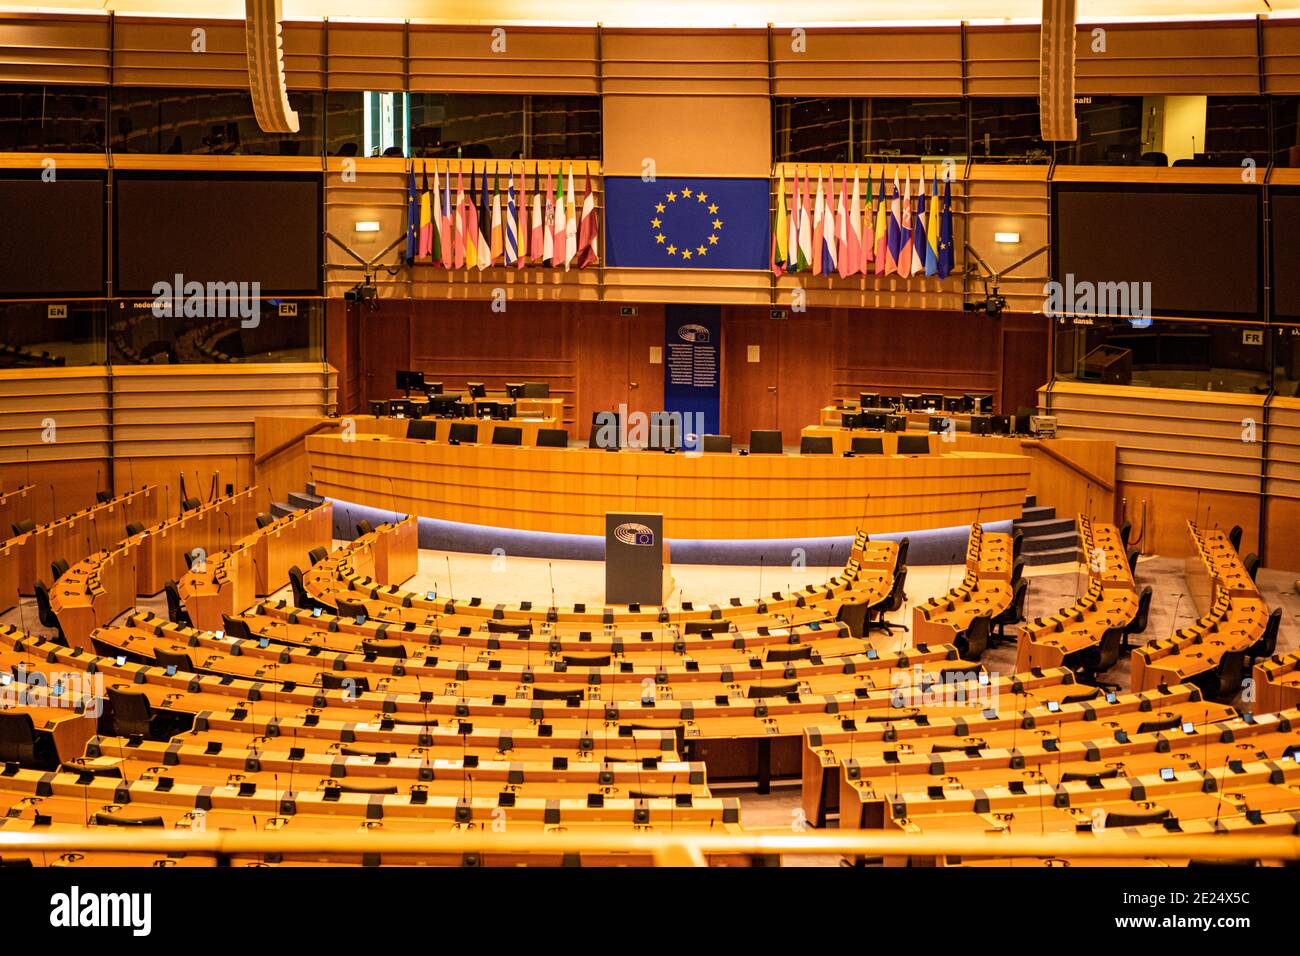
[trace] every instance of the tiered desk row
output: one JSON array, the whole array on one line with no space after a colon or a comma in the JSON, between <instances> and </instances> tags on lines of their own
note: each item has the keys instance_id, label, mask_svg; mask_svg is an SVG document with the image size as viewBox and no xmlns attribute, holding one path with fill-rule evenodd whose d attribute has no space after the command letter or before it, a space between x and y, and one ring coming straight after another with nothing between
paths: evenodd
<instances>
[{"instance_id":1,"label":"tiered desk row","mask_svg":"<svg viewBox=\"0 0 1300 956\"><path fill-rule=\"evenodd\" d=\"M1132 687L1136 690L1148 690L1164 684L1174 684L1188 681L1211 682L1225 663L1240 663L1240 657L1262 637L1268 621L1268 611L1254 583L1225 533L1218 530L1202 530L1189 520L1188 526L1196 547L1196 553L1188 559L1186 572L1190 592L1202 616L1195 624L1179 630L1170 638L1153 642L1134 651L1131 660Z\"/></svg>"},{"instance_id":2,"label":"tiered desk row","mask_svg":"<svg viewBox=\"0 0 1300 956\"><path fill-rule=\"evenodd\" d=\"M1079 514L1076 521L1082 555L1087 568L1088 584L1086 592L1070 605L1056 613L1027 623L1022 627L1017 650L1017 670L1061 666L1082 653L1099 645L1108 630L1126 627L1133 622L1138 609L1138 598L1120 534L1114 525L1091 522L1087 516Z\"/></svg>"},{"instance_id":3,"label":"tiered desk row","mask_svg":"<svg viewBox=\"0 0 1300 956\"><path fill-rule=\"evenodd\" d=\"M917 642L951 643L970 628L977 617L994 617L1006 611L1013 599L1013 565L1011 536L1003 533L985 533L980 524L972 525L968 544L963 581L943 595L913 606L912 638Z\"/></svg>"}]
</instances>

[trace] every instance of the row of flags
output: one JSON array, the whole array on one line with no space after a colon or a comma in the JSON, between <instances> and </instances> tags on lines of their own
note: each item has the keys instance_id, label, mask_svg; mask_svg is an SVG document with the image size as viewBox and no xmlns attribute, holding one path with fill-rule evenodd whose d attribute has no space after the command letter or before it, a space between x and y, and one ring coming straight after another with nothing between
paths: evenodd
<instances>
[{"instance_id":1,"label":"row of flags","mask_svg":"<svg viewBox=\"0 0 1300 956\"><path fill-rule=\"evenodd\" d=\"M563 172L554 177L549 170L543 191L539 171L535 173L530 208L525 172L510 168L504 195L500 168L495 169L489 190L487 163L483 167L480 183L476 191L474 164L470 164L468 195L465 190L463 169L456 168L454 199L450 164L442 171L435 162L431 189L427 164L422 164L422 186L417 190L414 163L409 170L405 258L408 264L423 260L451 269L503 266L521 268L530 264L564 269L589 267L597 261L597 216L589 170L580 207L576 195L572 165L568 169L567 189Z\"/></svg>"},{"instance_id":2,"label":"row of flags","mask_svg":"<svg viewBox=\"0 0 1300 956\"><path fill-rule=\"evenodd\" d=\"M878 192L874 196L869 173L864 196L856 168L850 191L845 172L841 176L837 198L833 170L826 187L819 167L814 188L806 171L801 179L796 168L793 179L792 202L787 206L785 170L781 169L771 240L771 269L776 274L804 272L816 275L895 275L906 277L921 274L946 278L954 268L951 182L945 178L941 197L936 169L927 198L923 170L913 196L910 177L906 173L901 192L898 171L895 167L891 196L886 197L885 171L882 166Z\"/></svg>"}]
</instances>

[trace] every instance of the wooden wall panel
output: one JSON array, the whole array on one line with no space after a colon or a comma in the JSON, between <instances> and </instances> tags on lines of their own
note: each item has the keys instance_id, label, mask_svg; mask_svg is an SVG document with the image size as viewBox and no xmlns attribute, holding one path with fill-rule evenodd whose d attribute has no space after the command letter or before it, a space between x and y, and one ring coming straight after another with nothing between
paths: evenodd
<instances>
[{"instance_id":1,"label":"wooden wall panel","mask_svg":"<svg viewBox=\"0 0 1300 956\"><path fill-rule=\"evenodd\" d=\"M762 30L605 30L601 36L601 64L603 89L606 95L652 94L659 96L746 96L767 98L769 91L767 33Z\"/></svg>"},{"instance_id":2,"label":"wooden wall panel","mask_svg":"<svg viewBox=\"0 0 1300 956\"><path fill-rule=\"evenodd\" d=\"M410 87L412 91L517 93L522 94L598 94L597 30L581 27L558 29L505 26L504 51L493 51L493 28L489 23L479 27L458 27L443 25L412 24L410 30Z\"/></svg>"},{"instance_id":3,"label":"wooden wall panel","mask_svg":"<svg viewBox=\"0 0 1300 956\"><path fill-rule=\"evenodd\" d=\"M689 96L669 94L621 95L606 92L602 111L604 171L609 176L642 176L648 159L653 161L656 176L768 177L771 170L771 103L765 92L761 96L736 94Z\"/></svg>"},{"instance_id":4,"label":"wooden wall panel","mask_svg":"<svg viewBox=\"0 0 1300 956\"><path fill-rule=\"evenodd\" d=\"M326 87L326 24L322 22L305 22L282 21L282 43L287 87L291 90L320 90Z\"/></svg>"},{"instance_id":5,"label":"wooden wall panel","mask_svg":"<svg viewBox=\"0 0 1300 956\"><path fill-rule=\"evenodd\" d=\"M113 78L115 84L148 86L248 88L246 41L243 20L163 19L116 16L114 25ZM206 32L206 52L195 52L193 31L200 28Z\"/></svg>"},{"instance_id":6,"label":"wooden wall panel","mask_svg":"<svg viewBox=\"0 0 1300 956\"><path fill-rule=\"evenodd\" d=\"M1262 54L1263 92L1270 94L1300 94L1300 20L1265 20L1262 25Z\"/></svg>"},{"instance_id":7,"label":"wooden wall panel","mask_svg":"<svg viewBox=\"0 0 1300 956\"><path fill-rule=\"evenodd\" d=\"M967 83L966 92L972 96L994 96L1037 97L1039 90L1039 26L1031 25L970 26L966 28Z\"/></svg>"},{"instance_id":8,"label":"wooden wall panel","mask_svg":"<svg viewBox=\"0 0 1300 956\"><path fill-rule=\"evenodd\" d=\"M1260 92L1255 20L1208 22L1139 22L1080 25L1076 46L1077 94L1083 95L1213 94L1222 95L1248 95ZM1105 29L1105 52L1094 51L1093 30Z\"/></svg>"},{"instance_id":9,"label":"wooden wall panel","mask_svg":"<svg viewBox=\"0 0 1300 956\"><path fill-rule=\"evenodd\" d=\"M405 60L406 44L404 23L367 23L331 21L327 33L327 88L336 90L402 91L405 87Z\"/></svg>"},{"instance_id":10,"label":"wooden wall panel","mask_svg":"<svg viewBox=\"0 0 1300 956\"><path fill-rule=\"evenodd\" d=\"M103 16L63 16L51 14L0 14L0 82L106 84L109 78L109 20Z\"/></svg>"},{"instance_id":11,"label":"wooden wall panel","mask_svg":"<svg viewBox=\"0 0 1300 956\"><path fill-rule=\"evenodd\" d=\"M773 93L778 96L956 96L962 95L961 34L957 26L927 28L911 26L895 28L806 29L802 51L797 48L797 40L790 29L774 28L772 36Z\"/></svg>"}]
</instances>

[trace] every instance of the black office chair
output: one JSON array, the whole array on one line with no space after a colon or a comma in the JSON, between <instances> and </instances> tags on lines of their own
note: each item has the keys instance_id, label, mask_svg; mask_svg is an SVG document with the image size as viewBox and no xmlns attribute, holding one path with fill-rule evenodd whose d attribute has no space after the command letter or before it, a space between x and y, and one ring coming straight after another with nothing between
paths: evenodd
<instances>
[{"instance_id":1,"label":"black office chair","mask_svg":"<svg viewBox=\"0 0 1300 956\"><path fill-rule=\"evenodd\" d=\"M754 454L783 454L782 432L778 430L751 430L749 442L749 453Z\"/></svg>"},{"instance_id":2,"label":"black office chair","mask_svg":"<svg viewBox=\"0 0 1300 956\"><path fill-rule=\"evenodd\" d=\"M825 436L802 436L800 443L800 455L830 455L834 453L832 437Z\"/></svg>"},{"instance_id":3,"label":"black office chair","mask_svg":"<svg viewBox=\"0 0 1300 956\"><path fill-rule=\"evenodd\" d=\"M1260 566L1260 560L1257 554L1252 552L1247 555L1242 562L1245 569L1252 581L1255 581L1258 570Z\"/></svg>"},{"instance_id":4,"label":"black office chair","mask_svg":"<svg viewBox=\"0 0 1300 956\"><path fill-rule=\"evenodd\" d=\"M322 547L317 547L312 549L308 552L309 566L313 567L318 563L328 557L328 552L326 548Z\"/></svg>"},{"instance_id":5,"label":"black office chair","mask_svg":"<svg viewBox=\"0 0 1300 956\"><path fill-rule=\"evenodd\" d=\"M1135 635L1144 633L1147 627L1149 612L1152 596L1152 586L1144 586L1138 596L1138 608L1132 621L1124 627L1123 632L1122 649L1127 650L1131 647L1130 638ZM1177 626L1175 621L1173 626Z\"/></svg>"},{"instance_id":6,"label":"black office chair","mask_svg":"<svg viewBox=\"0 0 1300 956\"><path fill-rule=\"evenodd\" d=\"M24 768L47 771L57 770L59 758L53 736L47 731L37 730L29 713L16 710L0 711L0 763L15 763Z\"/></svg>"},{"instance_id":7,"label":"black office chair","mask_svg":"<svg viewBox=\"0 0 1300 956\"><path fill-rule=\"evenodd\" d=\"M24 519L24 520L12 523L11 528L14 537L32 532L36 529L36 523L30 519Z\"/></svg>"},{"instance_id":8,"label":"black office chair","mask_svg":"<svg viewBox=\"0 0 1300 956\"><path fill-rule=\"evenodd\" d=\"M996 633L990 636L994 644L1005 641L1009 638L1005 633L1006 626L1020 624L1024 618L1023 612L1028 588L1028 580L1020 579L1014 587L1012 601L1005 610L994 616L992 622L997 628Z\"/></svg>"},{"instance_id":9,"label":"black office chair","mask_svg":"<svg viewBox=\"0 0 1300 956\"><path fill-rule=\"evenodd\" d=\"M854 454L874 454L879 455L884 453L883 443L883 439L879 437L855 436L851 440L851 449Z\"/></svg>"},{"instance_id":10,"label":"black office chair","mask_svg":"<svg viewBox=\"0 0 1300 956\"><path fill-rule=\"evenodd\" d=\"M154 652L154 658L157 665L164 668L173 667L176 673L194 674L207 672L196 667L188 653L169 651L158 647Z\"/></svg>"},{"instance_id":11,"label":"black office chair","mask_svg":"<svg viewBox=\"0 0 1300 956\"><path fill-rule=\"evenodd\" d=\"M450 426L448 440L463 443L474 443L478 441L478 427L477 423L471 422L453 422Z\"/></svg>"},{"instance_id":12,"label":"black office chair","mask_svg":"<svg viewBox=\"0 0 1300 956\"><path fill-rule=\"evenodd\" d=\"M1124 633L1122 628L1108 628L1097 646L1087 648L1079 652L1073 663L1073 668L1082 683L1110 690L1117 690L1120 685L1099 680L1098 675L1106 672L1113 668L1118 661Z\"/></svg>"},{"instance_id":13,"label":"black office chair","mask_svg":"<svg viewBox=\"0 0 1300 956\"><path fill-rule=\"evenodd\" d=\"M181 597L177 580L170 579L165 582L164 586L169 618L173 623L187 627L193 627L193 623Z\"/></svg>"},{"instance_id":14,"label":"black office chair","mask_svg":"<svg viewBox=\"0 0 1300 956\"><path fill-rule=\"evenodd\" d=\"M197 510L201 507L202 503L200 499L193 497L183 499L181 503L183 512L187 512Z\"/></svg>"},{"instance_id":15,"label":"black office chair","mask_svg":"<svg viewBox=\"0 0 1300 956\"><path fill-rule=\"evenodd\" d=\"M712 435L706 434L702 436L702 450L706 453L718 453L729 454L732 450L732 441L730 435Z\"/></svg>"},{"instance_id":16,"label":"black office chair","mask_svg":"<svg viewBox=\"0 0 1300 956\"><path fill-rule=\"evenodd\" d=\"M867 614L870 609L869 602L864 601L853 603L843 603L837 611L836 621L847 625L851 636L856 637L863 637L866 632L866 622Z\"/></svg>"},{"instance_id":17,"label":"black office chair","mask_svg":"<svg viewBox=\"0 0 1300 956\"><path fill-rule=\"evenodd\" d=\"M97 503L107 503L113 499L113 495L112 492L106 490L96 491L96 497Z\"/></svg>"},{"instance_id":18,"label":"black office chair","mask_svg":"<svg viewBox=\"0 0 1300 956\"><path fill-rule=\"evenodd\" d=\"M125 526L126 536L129 537L133 537L144 532L145 526L138 522L130 522Z\"/></svg>"},{"instance_id":19,"label":"black office chair","mask_svg":"<svg viewBox=\"0 0 1300 956\"><path fill-rule=\"evenodd\" d=\"M1280 607L1274 609L1270 614L1263 632L1259 640L1246 650L1246 655L1252 667L1258 659L1272 656L1276 649L1282 611Z\"/></svg>"},{"instance_id":20,"label":"black office chair","mask_svg":"<svg viewBox=\"0 0 1300 956\"><path fill-rule=\"evenodd\" d=\"M1240 554L1240 547L1244 532L1242 526L1238 525L1234 525L1227 534L1230 543L1234 551Z\"/></svg>"},{"instance_id":21,"label":"black office chair","mask_svg":"<svg viewBox=\"0 0 1300 956\"><path fill-rule=\"evenodd\" d=\"M265 528L276 521L270 513L259 513L256 517L256 524L259 529Z\"/></svg>"},{"instance_id":22,"label":"black office chair","mask_svg":"<svg viewBox=\"0 0 1300 956\"><path fill-rule=\"evenodd\" d=\"M522 443L522 428L515 426L501 426L499 425L494 428L491 444L495 445L512 446L520 446Z\"/></svg>"},{"instance_id":23,"label":"black office chair","mask_svg":"<svg viewBox=\"0 0 1300 956\"><path fill-rule=\"evenodd\" d=\"M1009 583L1013 589L1019 584L1022 578L1026 562L1023 557L1018 557L1014 560Z\"/></svg>"},{"instance_id":24,"label":"black office chair","mask_svg":"<svg viewBox=\"0 0 1300 956\"><path fill-rule=\"evenodd\" d=\"M253 633L247 620L241 617L233 617L223 613L222 618L223 625L222 629L225 636L231 638L242 640L253 640Z\"/></svg>"},{"instance_id":25,"label":"black office chair","mask_svg":"<svg viewBox=\"0 0 1300 956\"><path fill-rule=\"evenodd\" d=\"M1022 529L1017 528L1013 531L1012 540L1012 554L1013 562L1020 557L1023 549L1024 533Z\"/></svg>"},{"instance_id":26,"label":"black office chair","mask_svg":"<svg viewBox=\"0 0 1300 956\"><path fill-rule=\"evenodd\" d=\"M34 590L38 613L38 619L43 627L55 631L56 635L55 642L67 647L67 640L57 616L53 610L47 585L39 579L34 582Z\"/></svg>"},{"instance_id":27,"label":"black office chair","mask_svg":"<svg viewBox=\"0 0 1300 956\"><path fill-rule=\"evenodd\" d=\"M567 448L569 443L569 439L567 431L563 429L539 429L537 433L537 439L536 443L537 447L550 447Z\"/></svg>"},{"instance_id":28,"label":"black office chair","mask_svg":"<svg viewBox=\"0 0 1300 956\"><path fill-rule=\"evenodd\" d=\"M371 523L367 520L364 519L355 523L355 529L357 537L362 537L373 532L374 529Z\"/></svg>"},{"instance_id":29,"label":"black office chair","mask_svg":"<svg viewBox=\"0 0 1300 956\"><path fill-rule=\"evenodd\" d=\"M309 611L319 607L323 611L333 611L330 607L314 597L306 590L301 569L295 565L290 568L288 572L294 605L298 608Z\"/></svg>"},{"instance_id":30,"label":"black office chair","mask_svg":"<svg viewBox=\"0 0 1300 956\"><path fill-rule=\"evenodd\" d=\"M54 584L68 571L70 566L67 560L62 558L58 558L51 563L51 571Z\"/></svg>"},{"instance_id":31,"label":"black office chair","mask_svg":"<svg viewBox=\"0 0 1300 956\"><path fill-rule=\"evenodd\" d=\"M899 434L897 441L896 452L901 455L912 455L929 454L931 450L929 435Z\"/></svg>"},{"instance_id":32,"label":"black office chair","mask_svg":"<svg viewBox=\"0 0 1300 956\"><path fill-rule=\"evenodd\" d=\"M1217 703L1227 703L1234 699L1241 690L1243 675L1245 651L1239 650L1225 653L1216 668L1193 677L1190 682L1199 688L1205 698Z\"/></svg>"},{"instance_id":33,"label":"black office chair","mask_svg":"<svg viewBox=\"0 0 1300 956\"><path fill-rule=\"evenodd\" d=\"M987 615L981 615L974 618L966 630L956 635L953 642L962 660L976 662L980 660L988 647L991 630L991 618Z\"/></svg>"},{"instance_id":34,"label":"black office chair","mask_svg":"<svg viewBox=\"0 0 1300 956\"><path fill-rule=\"evenodd\" d=\"M108 687L109 722L115 736L140 737L156 741L165 741L192 728L194 719L193 715L169 710L154 711L146 694L139 690Z\"/></svg>"},{"instance_id":35,"label":"black office chair","mask_svg":"<svg viewBox=\"0 0 1300 956\"><path fill-rule=\"evenodd\" d=\"M885 618L886 614L895 612L901 608L905 600L905 584L907 573L906 568L895 574L894 581L889 593L883 598L868 608L863 625L863 634L868 634L874 629L882 630L891 635L894 629L911 630L908 626L890 622Z\"/></svg>"},{"instance_id":36,"label":"black office chair","mask_svg":"<svg viewBox=\"0 0 1300 956\"><path fill-rule=\"evenodd\" d=\"M1132 530L1132 523L1126 520L1119 529L1119 533L1123 547L1127 550Z\"/></svg>"},{"instance_id":37,"label":"black office chair","mask_svg":"<svg viewBox=\"0 0 1300 956\"><path fill-rule=\"evenodd\" d=\"M412 419L407 422L406 438L431 441L435 440L437 435L437 420Z\"/></svg>"},{"instance_id":38,"label":"black office chair","mask_svg":"<svg viewBox=\"0 0 1300 956\"><path fill-rule=\"evenodd\" d=\"M183 558L186 564L187 570L192 571L195 561L195 557L192 550L187 550L183 552Z\"/></svg>"},{"instance_id":39,"label":"black office chair","mask_svg":"<svg viewBox=\"0 0 1300 956\"><path fill-rule=\"evenodd\" d=\"M1127 560L1131 575L1135 575L1136 568L1140 553L1137 548L1130 548L1127 553Z\"/></svg>"}]
</instances>

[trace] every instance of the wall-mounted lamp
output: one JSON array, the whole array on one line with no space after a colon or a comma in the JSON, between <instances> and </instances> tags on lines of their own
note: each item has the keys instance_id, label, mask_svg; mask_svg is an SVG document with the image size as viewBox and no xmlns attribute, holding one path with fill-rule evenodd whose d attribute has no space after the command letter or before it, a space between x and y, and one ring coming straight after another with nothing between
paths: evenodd
<instances>
[{"instance_id":1,"label":"wall-mounted lamp","mask_svg":"<svg viewBox=\"0 0 1300 956\"><path fill-rule=\"evenodd\" d=\"M360 233L376 233L380 231L380 222L372 220L357 220L354 225L355 232Z\"/></svg>"},{"instance_id":2,"label":"wall-mounted lamp","mask_svg":"<svg viewBox=\"0 0 1300 956\"><path fill-rule=\"evenodd\" d=\"M1018 232L996 232L994 238L996 243L1001 244L1018 244L1022 238Z\"/></svg>"}]
</instances>

